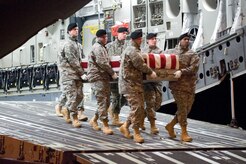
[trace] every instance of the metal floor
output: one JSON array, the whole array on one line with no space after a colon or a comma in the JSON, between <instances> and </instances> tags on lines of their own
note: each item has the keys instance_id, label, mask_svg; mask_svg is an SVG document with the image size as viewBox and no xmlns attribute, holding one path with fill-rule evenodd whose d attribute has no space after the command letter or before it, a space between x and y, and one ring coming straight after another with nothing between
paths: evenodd
<instances>
[{"instance_id":1,"label":"metal floor","mask_svg":"<svg viewBox=\"0 0 246 164\"><path fill-rule=\"evenodd\" d=\"M246 163L246 130L236 129L227 126L208 123L189 119L189 124L188 129L189 133L193 138L193 142L189 143L183 143L179 141L180 133L180 126L174 126L177 133L177 139L169 139L164 127L169 122L173 116L161 113L157 113L157 126L160 130L159 135L151 135L149 132L149 122L145 119L146 130L141 132L146 142L142 144L136 144L133 140L124 138L119 131L117 127L112 127L115 135L105 135L100 131L95 131L89 126L89 122L83 122L82 128L73 128L71 124L67 124L62 118L56 117L54 110L55 102L18 102L8 101L0 103L0 135L30 142L34 144L41 145L60 151L72 154L78 163L139 163L176 163L180 164L185 163L210 163L214 164L221 163ZM96 109L95 102L85 102L86 115L91 118ZM129 107L124 106L120 115L121 120L125 120L128 114ZM1 151L0 154L1 159Z\"/></svg>"}]
</instances>

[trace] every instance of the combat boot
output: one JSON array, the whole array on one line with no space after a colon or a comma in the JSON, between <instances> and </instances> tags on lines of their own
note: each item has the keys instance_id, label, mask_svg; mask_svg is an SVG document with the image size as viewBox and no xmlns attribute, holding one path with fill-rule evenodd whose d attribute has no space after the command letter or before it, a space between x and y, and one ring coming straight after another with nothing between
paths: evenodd
<instances>
[{"instance_id":1,"label":"combat boot","mask_svg":"<svg viewBox=\"0 0 246 164\"><path fill-rule=\"evenodd\" d=\"M155 135L159 133L159 129L156 127L155 123L155 119L151 119L150 121L151 129L151 134L155 134Z\"/></svg>"},{"instance_id":2,"label":"combat boot","mask_svg":"<svg viewBox=\"0 0 246 164\"><path fill-rule=\"evenodd\" d=\"M170 138L176 138L176 134L174 130L174 127L178 122L177 116L175 116L172 121L165 126L165 128L168 132Z\"/></svg>"},{"instance_id":3,"label":"combat boot","mask_svg":"<svg viewBox=\"0 0 246 164\"><path fill-rule=\"evenodd\" d=\"M114 116L112 121L112 125L117 126L119 127L123 125L123 122L120 122L119 118L119 114L117 113L118 114L113 114Z\"/></svg>"},{"instance_id":4,"label":"combat boot","mask_svg":"<svg viewBox=\"0 0 246 164\"><path fill-rule=\"evenodd\" d=\"M61 112L63 115L64 120L68 123L71 123L70 114L69 110L65 107L63 107L61 111Z\"/></svg>"},{"instance_id":5,"label":"combat boot","mask_svg":"<svg viewBox=\"0 0 246 164\"><path fill-rule=\"evenodd\" d=\"M134 137L130 134L129 128L130 124L126 121L119 129L119 130L126 138L131 139Z\"/></svg>"},{"instance_id":6,"label":"combat boot","mask_svg":"<svg viewBox=\"0 0 246 164\"><path fill-rule=\"evenodd\" d=\"M79 110L78 113L78 120L81 121L87 121L88 119L89 118L85 115L83 110Z\"/></svg>"},{"instance_id":7,"label":"combat boot","mask_svg":"<svg viewBox=\"0 0 246 164\"><path fill-rule=\"evenodd\" d=\"M144 141L144 139L140 134L139 128L134 128L134 141L138 143L143 143Z\"/></svg>"},{"instance_id":8,"label":"combat boot","mask_svg":"<svg viewBox=\"0 0 246 164\"><path fill-rule=\"evenodd\" d=\"M62 107L62 105L61 107L58 103L55 107L55 111L57 116L59 117L63 117L63 114L61 113Z\"/></svg>"},{"instance_id":9,"label":"combat boot","mask_svg":"<svg viewBox=\"0 0 246 164\"><path fill-rule=\"evenodd\" d=\"M101 122L103 123L103 128L102 129L103 133L107 134L108 135L112 135L113 133L112 129L110 128L108 124L108 121L109 120L105 119Z\"/></svg>"},{"instance_id":10,"label":"combat boot","mask_svg":"<svg viewBox=\"0 0 246 164\"><path fill-rule=\"evenodd\" d=\"M192 140L192 138L188 135L187 130L187 126L181 126L182 133L181 134L181 141L187 142L191 142Z\"/></svg>"},{"instance_id":11,"label":"combat boot","mask_svg":"<svg viewBox=\"0 0 246 164\"><path fill-rule=\"evenodd\" d=\"M81 123L79 122L77 113L71 113L72 123L73 126L77 128L81 127Z\"/></svg>"},{"instance_id":12,"label":"combat boot","mask_svg":"<svg viewBox=\"0 0 246 164\"><path fill-rule=\"evenodd\" d=\"M101 130L101 128L99 127L97 122L98 118L98 114L95 114L93 118L89 121L89 123L92 127L93 129L97 131Z\"/></svg>"}]
</instances>

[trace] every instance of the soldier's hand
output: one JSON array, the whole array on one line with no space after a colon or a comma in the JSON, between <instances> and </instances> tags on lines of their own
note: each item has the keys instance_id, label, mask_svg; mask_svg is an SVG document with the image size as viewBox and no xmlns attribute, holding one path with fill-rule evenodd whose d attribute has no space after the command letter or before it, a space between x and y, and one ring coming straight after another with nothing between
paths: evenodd
<instances>
[{"instance_id":1,"label":"soldier's hand","mask_svg":"<svg viewBox=\"0 0 246 164\"><path fill-rule=\"evenodd\" d=\"M116 73L115 72L112 76L113 79L116 80L118 78Z\"/></svg>"},{"instance_id":2,"label":"soldier's hand","mask_svg":"<svg viewBox=\"0 0 246 164\"><path fill-rule=\"evenodd\" d=\"M174 78L180 78L182 74L183 73L179 70L175 72L174 73Z\"/></svg>"},{"instance_id":3,"label":"soldier's hand","mask_svg":"<svg viewBox=\"0 0 246 164\"><path fill-rule=\"evenodd\" d=\"M155 72L153 71L151 75L149 76L153 79L157 77L157 76Z\"/></svg>"}]
</instances>

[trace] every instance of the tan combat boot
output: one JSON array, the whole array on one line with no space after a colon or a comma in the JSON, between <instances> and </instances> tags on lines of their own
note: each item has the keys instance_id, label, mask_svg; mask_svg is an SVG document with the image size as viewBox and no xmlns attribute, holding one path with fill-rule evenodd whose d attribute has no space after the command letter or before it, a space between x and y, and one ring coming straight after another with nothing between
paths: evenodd
<instances>
[{"instance_id":1,"label":"tan combat boot","mask_svg":"<svg viewBox=\"0 0 246 164\"><path fill-rule=\"evenodd\" d=\"M112 129L110 128L108 124L108 121L109 120L105 119L101 122L103 123L103 128L102 129L103 133L107 134L108 135L112 135L113 133Z\"/></svg>"},{"instance_id":2,"label":"tan combat boot","mask_svg":"<svg viewBox=\"0 0 246 164\"><path fill-rule=\"evenodd\" d=\"M112 125L117 126L119 127L123 125L123 122L120 122L119 118L119 114L117 113L118 114L113 114L114 116L112 120Z\"/></svg>"},{"instance_id":3,"label":"tan combat boot","mask_svg":"<svg viewBox=\"0 0 246 164\"><path fill-rule=\"evenodd\" d=\"M129 128L130 124L126 121L119 129L119 130L126 138L131 139L134 137L130 134Z\"/></svg>"},{"instance_id":4,"label":"tan combat boot","mask_svg":"<svg viewBox=\"0 0 246 164\"><path fill-rule=\"evenodd\" d=\"M159 129L156 127L155 123L155 119L151 119L150 121L151 129L151 134L155 134L155 135L159 133Z\"/></svg>"},{"instance_id":5,"label":"tan combat boot","mask_svg":"<svg viewBox=\"0 0 246 164\"><path fill-rule=\"evenodd\" d=\"M92 127L93 129L97 131L98 131L102 129L98 126L97 119L98 121L98 116L96 113L93 118L89 121L89 123Z\"/></svg>"},{"instance_id":6,"label":"tan combat boot","mask_svg":"<svg viewBox=\"0 0 246 164\"><path fill-rule=\"evenodd\" d=\"M62 107L62 105L61 107L58 103L55 107L55 111L57 116L59 117L63 117L63 114L61 113Z\"/></svg>"},{"instance_id":7,"label":"tan combat boot","mask_svg":"<svg viewBox=\"0 0 246 164\"><path fill-rule=\"evenodd\" d=\"M88 119L89 118L85 115L83 110L79 110L78 113L78 120L81 121L87 121Z\"/></svg>"},{"instance_id":8,"label":"tan combat boot","mask_svg":"<svg viewBox=\"0 0 246 164\"><path fill-rule=\"evenodd\" d=\"M71 115L72 121L72 125L77 128L81 127L81 123L79 121L76 113L72 114Z\"/></svg>"},{"instance_id":9,"label":"tan combat boot","mask_svg":"<svg viewBox=\"0 0 246 164\"><path fill-rule=\"evenodd\" d=\"M139 128L134 128L134 141L138 143L143 143L144 141L144 139L140 134Z\"/></svg>"},{"instance_id":10,"label":"tan combat boot","mask_svg":"<svg viewBox=\"0 0 246 164\"><path fill-rule=\"evenodd\" d=\"M65 107L63 107L61 111L61 112L63 115L64 120L68 123L71 123L70 114L69 110Z\"/></svg>"},{"instance_id":11,"label":"tan combat boot","mask_svg":"<svg viewBox=\"0 0 246 164\"><path fill-rule=\"evenodd\" d=\"M175 116L172 121L165 126L165 128L168 132L170 138L176 138L176 134L174 130L174 127L178 122L177 116Z\"/></svg>"},{"instance_id":12,"label":"tan combat boot","mask_svg":"<svg viewBox=\"0 0 246 164\"><path fill-rule=\"evenodd\" d=\"M192 138L188 135L187 130L187 126L181 126L182 133L181 134L181 141L187 142L191 142L192 140Z\"/></svg>"}]
</instances>

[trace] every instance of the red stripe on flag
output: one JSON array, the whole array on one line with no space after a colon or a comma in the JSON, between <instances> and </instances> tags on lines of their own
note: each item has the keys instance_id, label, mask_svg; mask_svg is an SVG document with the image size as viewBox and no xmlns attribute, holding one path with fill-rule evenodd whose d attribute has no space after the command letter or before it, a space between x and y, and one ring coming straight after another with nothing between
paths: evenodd
<instances>
[{"instance_id":1,"label":"red stripe on flag","mask_svg":"<svg viewBox=\"0 0 246 164\"><path fill-rule=\"evenodd\" d=\"M172 54L170 55L171 57L171 69L175 69L176 67L176 61L177 63L176 59L176 55Z\"/></svg>"},{"instance_id":2,"label":"red stripe on flag","mask_svg":"<svg viewBox=\"0 0 246 164\"><path fill-rule=\"evenodd\" d=\"M164 54L160 54L160 56L161 68L165 68L166 66L166 56Z\"/></svg>"},{"instance_id":3,"label":"red stripe on flag","mask_svg":"<svg viewBox=\"0 0 246 164\"><path fill-rule=\"evenodd\" d=\"M87 67L88 69L88 62L81 62L80 64L82 68L86 69Z\"/></svg>"},{"instance_id":4,"label":"red stripe on flag","mask_svg":"<svg viewBox=\"0 0 246 164\"><path fill-rule=\"evenodd\" d=\"M148 55L149 57L149 67L151 68L155 68L155 59L154 54L150 54Z\"/></svg>"},{"instance_id":5,"label":"red stripe on flag","mask_svg":"<svg viewBox=\"0 0 246 164\"><path fill-rule=\"evenodd\" d=\"M115 68L120 67L120 61L110 61L110 64L112 68Z\"/></svg>"}]
</instances>

